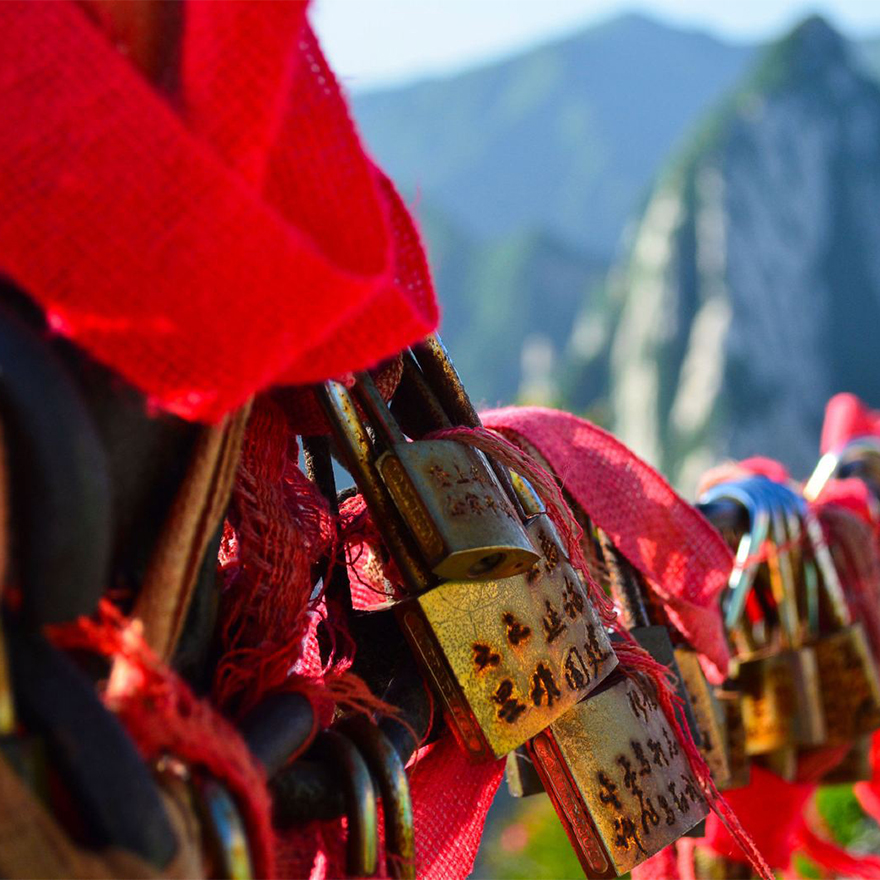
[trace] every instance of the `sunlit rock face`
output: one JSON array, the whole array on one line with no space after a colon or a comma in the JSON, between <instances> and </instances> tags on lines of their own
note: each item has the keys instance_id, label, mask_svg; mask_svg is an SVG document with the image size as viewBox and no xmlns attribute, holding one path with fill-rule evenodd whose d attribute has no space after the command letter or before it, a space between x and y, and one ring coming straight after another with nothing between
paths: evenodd
<instances>
[{"instance_id":1,"label":"sunlit rock face","mask_svg":"<svg viewBox=\"0 0 880 880\"><path fill-rule=\"evenodd\" d=\"M620 305L609 348L612 419L617 434L686 489L692 489L701 470L723 458L762 454L781 459L800 477L815 463L824 403L834 391L851 390L880 406L880 359L876 337L880 331L880 91L858 71L842 39L820 18L810 18L768 52L744 85L693 137L689 151L659 180L631 237L626 256L614 277L610 297Z\"/></svg>"}]
</instances>

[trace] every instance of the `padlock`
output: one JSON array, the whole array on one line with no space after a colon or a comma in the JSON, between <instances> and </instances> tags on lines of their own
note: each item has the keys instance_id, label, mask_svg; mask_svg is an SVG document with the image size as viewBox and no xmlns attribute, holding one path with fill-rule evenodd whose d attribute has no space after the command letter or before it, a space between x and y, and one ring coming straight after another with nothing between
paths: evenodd
<instances>
[{"instance_id":1,"label":"padlock","mask_svg":"<svg viewBox=\"0 0 880 880\"><path fill-rule=\"evenodd\" d=\"M746 605L758 568L750 562L762 548L769 534L770 513L742 483L727 483L712 487L700 497L700 506L707 512L714 503L727 500L741 505L748 513L748 529L740 536L727 590L722 598L726 630L734 652L730 672L736 685L737 703L744 736L744 750L747 758L794 745L794 688L786 664L773 649L759 650L749 628L744 623Z\"/></svg>"},{"instance_id":2,"label":"padlock","mask_svg":"<svg viewBox=\"0 0 880 880\"><path fill-rule=\"evenodd\" d=\"M829 746L843 745L880 727L880 678L862 626L853 620L832 556L820 524L801 497L789 488L778 484L772 484L772 489L781 499L788 513L789 546L797 546L804 534L809 539L804 554L803 603L807 611L806 638L815 654L819 692L825 718L825 734L822 743Z\"/></svg>"},{"instance_id":3,"label":"padlock","mask_svg":"<svg viewBox=\"0 0 880 880\"><path fill-rule=\"evenodd\" d=\"M854 621L820 523L804 504L803 513L810 544L819 572L819 587L825 600L823 607L826 612L827 630L813 634L813 645L817 658L820 692L827 719L827 744L832 746L845 744L880 728L880 677L864 630L860 622Z\"/></svg>"},{"instance_id":4,"label":"padlock","mask_svg":"<svg viewBox=\"0 0 880 880\"><path fill-rule=\"evenodd\" d=\"M715 785L722 785L726 777L726 763L720 717L712 715L712 697L695 652L683 646L674 647L668 627L651 623L654 617L648 603L649 593L643 576L617 549L605 534L599 530L598 539L611 591L623 613L630 633L636 640L656 661L670 669L675 676L677 693L684 707L679 721L688 728L694 741L709 765L714 777L717 771L720 776ZM697 711L696 701L700 703L701 716ZM707 738L704 744L704 730Z\"/></svg>"},{"instance_id":5,"label":"padlock","mask_svg":"<svg viewBox=\"0 0 880 880\"><path fill-rule=\"evenodd\" d=\"M785 486L761 477L758 482L770 508L775 550L771 547L768 562L769 578L779 617L782 644L787 648L783 652L791 667L796 696L796 742L801 747L816 747L827 743L827 722L821 694L818 656L813 646L807 643L807 626L800 616L797 599L798 587L795 578L791 550L799 535L790 533L789 520L785 517L786 500L789 494Z\"/></svg>"},{"instance_id":6,"label":"padlock","mask_svg":"<svg viewBox=\"0 0 880 880\"><path fill-rule=\"evenodd\" d=\"M465 749L476 759L502 756L520 745L573 706L607 677L617 664L617 658L574 569L564 555L556 532L546 514L531 518L528 529L551 559L541 558L536 572L482 583L451 581L397 604L398 618L413 648L428 669L449 710L453 728Z\"/></svg>"},{"instance_id":7,"label":"padlock","mask_svg":"<svg viewBox=\"0 0 880 880\"><path fill-rule=\"evenodd\" d=\"M599 689L531 740L527 748L587 876L601 878L620 876L682 836L706 817L708 808L683 751L657 702L652 687L644 681L615 673Z\"/></svg>"},{"instance_id":8,"label":"padlock","mask_svg":"<svg viewBox=\"0 0 880 880\"><path fill-rule=\"evenodd\" d=\"M486 579L507 577L528 570L537 560L533 548L524 533L521 520L482 452L452 440L423 440L409 442L394 419L368 374L360 374L354 391L370 422L379 451L375 466L401 516L409 529L431 571L442 579Z\"/></svg>"},{"instance_id":9,"label":"padlock","mask_svg":"<svg viewBox=\"0 0 880 880\"><path fill-rule=\"evenodd\" d=\"M749 784L751 775L751 762L746 750L746 736L740 695L738 691L728 687L718 687L713 690L715 698L723 713L724 723L723 731L725 740L729 771L729 779L724 789L732 789L744 787Z\"/></svg>"},{"instance_id":10,"label":"padlock","mask_svg":"<svg viewBox=\"0 0 880 880\"><path fill-rule=\"evenodd\" d=\"M731 771L727 740L725 734L725 722L724 711L718 702L714 692L706 678L697 654L693 649L679 646L674 649L674 655L681 680L688 695L700 736L699 748L710 770L714 782L719 789L727 789L731 783Z\"/></svg>"},{"instance_id":11,"label":"padlock","mask_svg":"<svg viewBox=\"0 0 880 880\"><path fill-rule=\"evenodd\" d=\"M527 572L507 577L444 581L431 589L419 550L403 530L387 527L397 521L397 508L387 503L389 492L376 474L367 434L345 389L330 382L322 396L341 449L372 510L375 521L413 595L395 605L396 617L413 651L443 701L451 727L462 746L475 761L499 757L518 747L594 689L618 663L579 579L563 553L557 533L545 514L529 519L528 532L515 512L516 524L529 548Z\"/></svg>"},{"instance_id":12,"label":"padlock","mask_svg":"<svg viewBox=\"0 0 880 880\"><path fill-rule=\"evenodd\" d=\"M737 653L730 669L741 693L747 752L751 756L780 752L772 761L787 776L794 772L790 750L800 746L814 746L823 743L825 735L824 717L818 691L818 669L814 651L802 643L803 629L800 624L790 559L780 556L777 548L788 544L788 535L780 500L770 481L759 476L714 487L700 499L703 504L725 498L744 505L749 514L750 528L740 541L725 601L725 624ZM767 578L779 625L768 624L757 638L745 620L746 602L754 587L758 566L753 560L754 554L767 549L767 564L761 567ZM769 608L769 597L763 596L764 604Z\"/></svg>"}]
</instances>

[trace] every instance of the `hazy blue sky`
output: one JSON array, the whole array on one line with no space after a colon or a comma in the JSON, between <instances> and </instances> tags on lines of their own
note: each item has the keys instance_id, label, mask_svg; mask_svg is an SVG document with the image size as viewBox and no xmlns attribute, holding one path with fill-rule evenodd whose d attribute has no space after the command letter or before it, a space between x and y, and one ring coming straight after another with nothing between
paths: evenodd
<instances>
[{"instance_id":1,"label":"hazy blue sky","mask_svg":"<svg viewBox=\"0 0 880 880\"><path fill-rule=\"evenodd\" d=\"M853 35L880 35L880 0L827 0L823 3L806 3L795 0L652 0L638 4L609 0L313 0L312 19L333 68L350 89L386 82L400 82L426 75L450 71L502 55L626 11L639 10L678 25L704 28L731 39L756 39L775 35L813 10L826 15L844 31Z\"/></svg>"}]
</instances>

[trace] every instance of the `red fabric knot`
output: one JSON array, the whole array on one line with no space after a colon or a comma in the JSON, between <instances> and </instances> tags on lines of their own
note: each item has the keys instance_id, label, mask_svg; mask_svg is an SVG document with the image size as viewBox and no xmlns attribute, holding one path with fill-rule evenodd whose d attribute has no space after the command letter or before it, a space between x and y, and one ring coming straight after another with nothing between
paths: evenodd
<instances>
[{"instance_id":1,"label":"red fabric knot","mask_svg":"<svg viewBox=\"0 0 880 880\"><path fill-rule=\"evenodd\" d=\"M214 420L270 385L310 383L368 367L429 333L438 322L435 298L418 233L394 188L365 155L342 95L305 18L306 3L186 3L179 113L141 76L72 2L40 3L12 1L0 4L0 88L7 124L0 139L0 267L44 309L51 329L68 337L143 391L154 404L189 419Z\"/></svg>"}]
</instances>

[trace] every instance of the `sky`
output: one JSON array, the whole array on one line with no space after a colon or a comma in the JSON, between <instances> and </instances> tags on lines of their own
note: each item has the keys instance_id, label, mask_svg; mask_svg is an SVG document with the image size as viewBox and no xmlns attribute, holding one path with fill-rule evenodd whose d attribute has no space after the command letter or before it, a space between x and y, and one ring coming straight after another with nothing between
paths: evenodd
<instances>
[{"instance_id":1,"label":"sky","mask_svg":"<svg viewBox=\"0 0 880 880\"><path fill-rule=\"evenodd\" d=\"M333 69L349 89L357 90L382 85L401 84L422 77L449 73L507 55L624 12L639 11L678 26L705 29L729 40L756 40L774 37L811 12L820 12L850 36L880 36L880 0L827 0L823 3L805 3L800 0L651 0L637 4L615 0L314 0L310 16Z\"/></svg>"}]
</instances>

